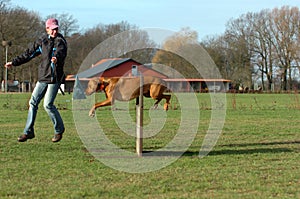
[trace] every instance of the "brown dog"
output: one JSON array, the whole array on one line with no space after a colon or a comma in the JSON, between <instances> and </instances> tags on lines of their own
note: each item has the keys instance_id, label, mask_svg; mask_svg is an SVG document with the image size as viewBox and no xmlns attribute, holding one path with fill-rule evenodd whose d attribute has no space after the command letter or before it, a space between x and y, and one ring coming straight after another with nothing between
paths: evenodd
<instances>
[{"instance_id":1,"label":"brown dog","mask_svg":"<svg viewBox=\"0 0 300 199\"><path fill-rule=\"evenodd\" d=\"M90 80L87 88L85 92L87 96L91 94L100 90L104 90L106 95L106 100L95 104L91 109L88 116L94 117L96 109L103 106L109 106L113 105L115 100L122 101L128 101L139 97L140 91L140 77L115 77L111 78L106 78L108 79L100 78L95 78ZM164 110L168 110L168 106L170 102L171 95L167 95L163 94L167 89L165 81L157 77L147 76L144 77L143 92L144 97L150 97L157 100L154 105L154 108L157 108L158 104L162 99L166 99L166 103L164 105Z\"/></svg>"}]
</instances>

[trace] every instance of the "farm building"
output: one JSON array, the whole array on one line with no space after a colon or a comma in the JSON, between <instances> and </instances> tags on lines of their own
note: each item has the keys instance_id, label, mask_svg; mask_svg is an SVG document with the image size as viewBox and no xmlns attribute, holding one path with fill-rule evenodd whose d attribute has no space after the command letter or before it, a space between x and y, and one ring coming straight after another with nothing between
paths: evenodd
<instances>
[{"instance_id":1,"label":"farm building","mask_svg":"<svg viewBox=\"0 0 300 199\"><path fill-rule=\"evenodd\" d=\"M170 79L167 75L163 74L132 59L128 58L113 58L109 59L103 59L98 62L94 64L88 69L84 71L77 74L77 76L80 80L88 80L95 77L128 77L136 75L138 72L143 74L145 76L155 76L164 79L167 83L169 89L175 92L196 92L219 91L229 91L229 86L230 80L222 79ZM69 92L73 90L73 86L76 78L76 75L67 75L66 81L65 90ZM84 88L87 85L83 84Z\"/></svg>"},{"instance_id":2,"label":"farm building","mask_svg":"<svg viewBox=\"0 0 300 199\"><path fill-rule=\"evenodd\" d=\"M169 89L175 92L221 92L225 92L229 91L229 83L232 81L225 79L164 79L167 83Z\"/></svg>"}]
</instances>

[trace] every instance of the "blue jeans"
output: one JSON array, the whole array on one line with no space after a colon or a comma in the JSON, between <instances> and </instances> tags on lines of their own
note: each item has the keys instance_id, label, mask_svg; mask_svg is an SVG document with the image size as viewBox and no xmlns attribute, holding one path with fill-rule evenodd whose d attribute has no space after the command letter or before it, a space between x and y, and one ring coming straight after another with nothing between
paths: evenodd
<instances>
[{"instance_id":1,"label":"blue jeans","mask_svg":"<svg viewBox=\"0 0 300 199\"><path fill-rule=\"evenodd\" d=\"M44 105L43 103L44 108L48 114L52 121L54 126L54 133L57 134L62 134L65 130L63 121L57 109L54 104L54 101L57 95L58 90L60 86L60 83L52 84L37 82L37 83L32 93L31 98L29 102L29 107L27 120L26 125L24 130L24 134L30 134L34 133L34 125L38 109L38 106L41 100L44 98Z\"/></svg>"}]
</instances>

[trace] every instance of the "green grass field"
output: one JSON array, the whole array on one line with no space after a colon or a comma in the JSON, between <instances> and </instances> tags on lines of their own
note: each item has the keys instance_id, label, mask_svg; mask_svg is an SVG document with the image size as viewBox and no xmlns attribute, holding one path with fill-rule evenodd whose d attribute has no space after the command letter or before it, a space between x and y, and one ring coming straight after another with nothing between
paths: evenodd
<instances>
[{"instance_id":1,"label":"green grass field","mask_svg":"<svg viewBox=\"0 0 300 199\"><path fill-rule=\"evenodd\" d=\"M61 142L57 143L51 143L53 126L45 111L40 107L35 126L36 138L23 143L17 143L17 137L22 134L27 115L27 104L30 94L0 94L1 125L0 132L0 157L1 161L0 172L1 177L0 188L0 198L281 198L300 198L300 107L299 94L227 94L227 102L226 119L223 131L212 151L202 159L197 156L210 121L211 113L211 106L209 94L196 94L199 102L200 119L198 131L191 145L186 152L173 163L157 171L142 173L129 173L110 168L89 153L82 142L77 132L73 117L71 95L59 95L56 102L65 123L66 131ZM171 110L167 112L166 123L160 133L144 140L144 151L154 151L165 146L173 137L181 116L181 107L173 97ZM135 139L122 132L114 121L112 112L109 106L97 111L97 118L108 138L121 148L133 152L135 151ZM150 105L154 101L146 99L145 104L145 124L150 122L148 117ZM134 101L130 112L134 118ZM155 162L157 157L145 157ZM131 157L122 161L132 161ZM104 97L99 95L99 99Z\"/></svg>"}]
</instances>

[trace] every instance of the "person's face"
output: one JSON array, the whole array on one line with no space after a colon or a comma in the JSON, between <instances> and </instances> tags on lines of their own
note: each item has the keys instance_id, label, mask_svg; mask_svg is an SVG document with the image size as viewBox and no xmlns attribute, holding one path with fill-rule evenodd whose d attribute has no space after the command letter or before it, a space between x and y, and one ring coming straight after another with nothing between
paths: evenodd
<instances>
[{"instance_id":1,"label":"person's face","mask_svg":"<svg viewBox=\"0 0 300 199\"><path fill-rule=\"evenodd\" d=\"M48 26L46 29L47 34L51 36L50 37L54 38L55 37L57 36L58 32L58 28L52 29L51 30Z\"/></svg>"}]
</instances>

